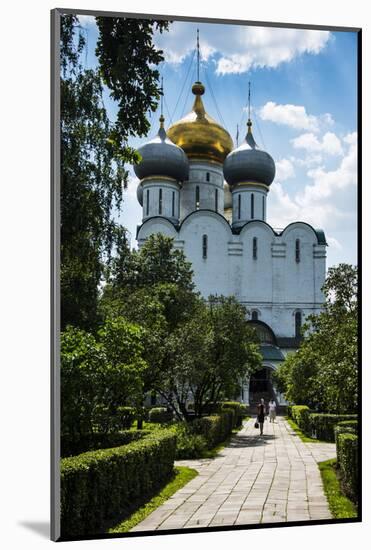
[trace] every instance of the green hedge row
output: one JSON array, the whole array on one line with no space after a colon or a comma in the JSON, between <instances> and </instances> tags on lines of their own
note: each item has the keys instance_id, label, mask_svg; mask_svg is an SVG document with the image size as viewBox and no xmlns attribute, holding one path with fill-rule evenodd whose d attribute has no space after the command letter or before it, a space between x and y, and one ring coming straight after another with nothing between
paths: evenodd
<instances>
[{"instance_id":1,"label":"green hedge row","mask_svg":"<svg viewBox=\"0 0 371 550\"><path fill-rule=\"evenodd\" d=\"M307 434L322 441L334 442L335 440L334 428L339 422L351 420L357 420L357 415L353 414L341 415L334 414L316 413L311 413L309 416L309 420L311 433Z\"/></svg>"},{"instance_id":2,"label":"green hedge row","mask_svg":"<svg viewBox=\"0 0 371 550\"><path fill-rule=\"evenodd\" d=\"M339 433L337 439L337 465L340 471L341 483L344 494L357 503L358 494L357 496L358 488L358 437L356 434L346 433Z\"/></svg>"},{"instance_id":3,"label":"green hedge row","mask_svg":"<svg viewBox=\"0 0 371 550\"><path fill-rule=\"evenodd\" d=\"M204 437L207 443L208 448L211 449L226 439L231 432L235 425L235 410L226 408L217 414L196 419L192 424L192 428L195 433Z\"/></svg>"},{"instance_id":4,"label":"green hedge row","mask_svg":"<svg viewBox=\"0 0 371 550\"><path fill-rule=\"evenodd\" d=\"M83 436L78 439L75 439L67 435L61 436L61 457L67 457L72 456L94 450L117 447L127 444L140 439L149 434L151 432L145 430L135 431L126 430L115 433L94 433Z\"/></svg>"},{"instance_id":5,"label":"green hedge row","mask_svg":"<svg viewBox=\"0 0 371 550\"><path fill-rule=\"evenodd\" d=\"M342 433L347 433L358 434L358 421L356 420L347 420L349 421L344 421L340 422L335 426L334 430L334 434L336 446L336 451L338 448L338 436Z\"/></svg>"},{"instance_id":6,"label":"green hedge row","mask_svg":"<svg viewBox=\"0 0 371 550\"><path fill-rule=\"evenodd\" d=\"M161 423L159 424L171 422L173 419L173 414L170 410L169 412L165 407L157 407L150 409L148 415L149 422L156 423Z\"/></svg>"},{"instance_id":7,"label":"green hedge row","mask_svg":"<svg viewBox=\"0 0 371 550\"><path fill-rule=\"evenodd\" d=\"M223 411L227 409L233 409L235 413L234 423L234 427L238 427L242 426L242 421L244 417L248 415L248 408L245 404L235 401L227 401L221 403L221 411Z\"/></svg>"},{"instance_id":8,"label":"green hedge row","mask_svg":"<svg viewBox=\"0 0 371 550\"><path fill-rule=\"evenodd\" d=\"M82 536L102 532L109 522L126 516L146 498L150 498L172 475L176 446L176 436L173 431L164 430L147 436L142 439L120 447L89 452L61 460L61 530L64 537Z\"/></svg>"},{"instance_id":9,"label":"green hedge row","mask_svg":"<svg viewBox=\"0 0 371 550\"><path fill-rule=\"evenodd\" d=\"M314 413L308 406L302 405L293 405L288 408L288 414L298 426L307 436L316 438L325 441L334 442L335 438L334 429L336 425L343 421L357 421L357 415L351 414L342 415L322 413Z\"/></svg>"},{"instance_id":10,"label":"green hedge row","mask_svg":"<svg viewBox=\"0 0 371 550\"><path fill-rule=\"evenodd\" d=\"M309 418L311 410L308 406L302 405L294 405L290 407L290 411L291 417L301 430L309 436L311 435L311 427Z\"/></svg>"}]
</instances>

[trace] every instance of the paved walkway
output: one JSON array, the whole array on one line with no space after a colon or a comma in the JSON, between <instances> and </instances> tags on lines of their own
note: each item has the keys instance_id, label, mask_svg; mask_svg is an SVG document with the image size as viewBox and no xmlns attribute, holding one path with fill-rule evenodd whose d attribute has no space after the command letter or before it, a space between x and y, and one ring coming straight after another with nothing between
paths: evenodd
<instances>
[{"instance_id":1,"label":"paved walkway","mask_svg":"<svg viewBox=\"0 0 371 550\"><path fill-rule=\"evenodd\" d=\"M253 418L246 422L241 430L215 459L208 459L179 461L175 464L188 466L198 470L199 475L182 488L131 531L159 530L231 525L315 520L331 518L323 488L317 462L336 457L335 445L328 443L303 443L282 417L278 417L275 424L265 421L265 433L261 438L257 433Z\"/></svg>"}]
</instances>

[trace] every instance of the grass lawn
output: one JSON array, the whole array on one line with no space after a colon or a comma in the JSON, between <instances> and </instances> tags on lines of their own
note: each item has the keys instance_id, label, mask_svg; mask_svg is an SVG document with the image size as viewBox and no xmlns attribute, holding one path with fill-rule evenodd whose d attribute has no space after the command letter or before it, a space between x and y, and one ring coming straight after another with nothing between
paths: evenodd
<instances>
[{"instance_id":1,"label":"grass lawn","mask_svg":"<svg viewBox=\"0 0 371 550\"><path fill-rule=\"evenodd\" d=\"M186 467L174 467L175 475L165 487L147 503L141 507L130 516L108 531L110 533L125 533L131 530L135 526L146 518L150 514L161 505L177 491L199 474L196 470Z\"/></svg>"},{"instance_id":2,"label":"grass lawn","mask_svg":"<svg viewBox=\"0 0 371 550\"><path fill-rule=\"evenodd\" d=\"M309 437L304 434L293 420L288 417L285 417L285 419L294 431L300 438L303 442L308 443L317 443L322 441L320 440Z\"/></svg>"},{"instance_id":3,"label":"grass lawn","mask_svg":"<svg viewBox=\"0 0 371 550\"><path fill-rule=\"evenodd\" d=\"M342 494L339 480L337 476L336 467L336 459L332 459L318 463L325 492L333 518L337 519L342 518L353 518L357 517L357 508L355 504L345 496Z\"/></svg>"}]
</instances>

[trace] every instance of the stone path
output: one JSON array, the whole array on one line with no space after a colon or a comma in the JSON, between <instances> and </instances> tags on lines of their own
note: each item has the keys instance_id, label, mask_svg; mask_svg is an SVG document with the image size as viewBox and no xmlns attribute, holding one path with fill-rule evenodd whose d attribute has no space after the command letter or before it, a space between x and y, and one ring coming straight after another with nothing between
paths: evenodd
<instances>
[{"instance_id":1,"label":"stone path","mask_svg":"<svg viewBox=\"0 0 371 550\"><path fill-rule=\"evenodd\" d=\"M315 520L331 518L326 498L324 494L317 462L336 457L335 444L325 443L303 443L282 417L277 417L276 423L265 422L265 434L260 437L252 419L246 422L241 430L215 459L209 459L178 461L177 465L188 466L197 469L200 474L181 489L131 531L159 530L231 525Z\"/></svg>"}]
</instances>

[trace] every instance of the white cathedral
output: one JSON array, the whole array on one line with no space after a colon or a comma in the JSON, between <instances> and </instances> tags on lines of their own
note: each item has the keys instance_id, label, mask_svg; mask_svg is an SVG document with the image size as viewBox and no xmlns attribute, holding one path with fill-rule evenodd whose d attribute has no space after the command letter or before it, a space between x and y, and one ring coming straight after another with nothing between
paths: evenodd
<instances>
[{"instance_id":1,"label":"white cathedral","mask_svg":"<svg viewBox=\"0 0 371 550\"><path fill-rule=\"evenodd\" d=\"M191 87L195 98L191 112L164 131L164 116L160 116L160 128L155 138L138 149L143 160L133 168L139 180L137 195L143 210L142 224L137 229L137 240L140 247L150 234L161 233L173 238L175 248L182 250L192 265L196 288L206 299L210 294L232 295L248 309L250 321L258 331L264 368L252 376L243 386L240 400L248 404L256 402L259 397L275 397L278 403L284 404L284 400L272 384L271 375L289 351L294 351L299 345L301 325L308 315L319 313L324 299L321 289L325 280L326 258L326 241L324 232L302 221L291 223L284 229L275 229L267 222L268 194L275 175L275 163L270 155L258 147L252 134L252 121L248 119L246 137L242 145L234 149L230 134L206 113L202 99L206 88L198 81Z\"/></svg>"}]
</instances>

